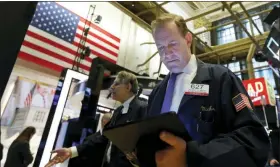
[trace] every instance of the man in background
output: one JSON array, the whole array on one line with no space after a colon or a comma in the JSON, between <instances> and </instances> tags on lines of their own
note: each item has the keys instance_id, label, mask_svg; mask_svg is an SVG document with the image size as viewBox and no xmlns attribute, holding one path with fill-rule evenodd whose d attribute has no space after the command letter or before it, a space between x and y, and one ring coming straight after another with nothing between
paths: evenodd
<instances>
[{"instance_id":1,"label":"man in background","mask_svg":"<svg viewBox=\"0 0 280 167\"><path fill-rule=\"evenodd\" d=\"M111 119L106 125L105 128L114 126L141 119L147 116L146 110L147 104L144 102L139 100L137 96L138 90L138 82L136 77L134 74L124 71L118 72L118 74L114 82L111 86L110 90L112 99L119 101L122 105L115 110ZM92 157L93 160L97 162L96 167L134 167L130 161L132 161L134 157L129 156L131 155L126 155L108 140L106 137L102 136L102 130L97 136L98 140L92 140L89 142L84 143L80 146L76 148L62 149L64 154L58 154L55 158L50 161L46 167L48 167L54 164L64 162L67 158L83 155L83 156ZM93 157L97 154L99 154L102 156ZM98 149L94 148L98 146ZM66 153L67 157L64 156Z\"/></svg>"},{"instance_id":2,"label":"man in background","mask_svg":"<svg viewBox=\"0 0 280 167\"><path fill-rule=\"evenodd\" d=\"M37 84L35 93L34 93L32 101L32 105L38 107L44 108L48 108L49 106L49 102L47 96L48 92L47 88L42 85Z\"/></svg>"}]
</instances>

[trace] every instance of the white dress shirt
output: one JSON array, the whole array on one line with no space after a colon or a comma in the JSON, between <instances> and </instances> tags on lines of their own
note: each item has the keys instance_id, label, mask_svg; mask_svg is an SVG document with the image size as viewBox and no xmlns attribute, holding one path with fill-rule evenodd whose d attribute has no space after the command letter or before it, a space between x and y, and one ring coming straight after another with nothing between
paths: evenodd
<instances>
[{"instance_id":1,"label":"white dress shirt","mask_svg":"<svg viewBox=\"0 0 280 167\"><path fill-rule=\"evenodd\" d=\"M184 94L187 89L187 86L190 85L190 84L194 78L197 72L197 63L196 56L194 55L192 55L189 61L189 62L183 70L183 73L178 75L175 82L175 86L173 94L172 103L170 109L170 111L178 112L179 106L183 97Z\"/></svg>"},{"instance_id":2,"label":"white dress shirt","mask_svg":"<svg viewBox=\"0 0 280 167\"><path fill-rule=\"evenodd\" d=\"M123 108L122 110L122 114L126 114L128 111L130 103L135 97L136 96L133 96L131 97L122 104ZM80 155L78 155L77 147L75 146L71 147L70 147L72 154L71 158L74 158ZM110 147L109 145L108 150L106 154L107 154L106 157L107 155L107 160L110 160L111 147L112 143L110 141ZM102 135L102 127L100 130L100 131Z\"/></svg>"}]
</instances>

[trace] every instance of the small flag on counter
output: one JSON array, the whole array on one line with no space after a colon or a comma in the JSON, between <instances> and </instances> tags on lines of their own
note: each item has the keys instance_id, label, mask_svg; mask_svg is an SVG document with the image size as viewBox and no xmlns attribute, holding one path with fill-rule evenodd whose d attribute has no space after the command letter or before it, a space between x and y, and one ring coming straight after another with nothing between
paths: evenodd
<instances>
[{"instance_id":1,"label":"small flag on counter","mask_svg":"<svg viewBox=\"0 0 280 167\"><path fill-rule=\"evenodd\" d=\"M235 96L232 100L234 105L236 109L236 112L238 112L245 108L246 107L251 110L253 110L251 106L250 102L247 96L241 93L239 93L239 94Z\"/></svg>"}]
</instances>

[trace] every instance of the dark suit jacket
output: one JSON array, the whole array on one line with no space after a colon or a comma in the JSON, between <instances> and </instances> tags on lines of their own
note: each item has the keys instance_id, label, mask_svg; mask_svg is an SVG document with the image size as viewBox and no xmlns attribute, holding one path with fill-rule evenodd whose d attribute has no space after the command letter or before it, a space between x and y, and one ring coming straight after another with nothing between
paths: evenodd
<instances>
[{"instance_id":1,"label":"dark suit jacket","mask_svg":"<svg viewBox=\"0 0 280 167\"><path fill-rule=\"evenodd\" d=\"M105 150L107 149L109 141L106 137L101 135L99 131L98 133L97 133L93 135L81 145L77 147L79 155L90 157L96 162L94 167L101 167L101 165L106 152ZM140 101L136 96L130 103L128 112L125 114L121 114L122 108L120 107L115 110L110 122L109 122L105 128L110 127L121 124L126 123L130 121L138 120L143 118L146 117L147 112L146 111L147 103ZM111 155L110 162L111 163L107 164L106 161L104 166L111 167L133 167L126 157L116 146L112 145L111 150Z\"/></svg>"},{"instance_id":2,"label":"dark suit jacket","mask_svg":"<svg viewBox=\"0 0 280 167\"><path fill-rule=\"evenodd\" d=\"M88 167L100 167L102 164L103 155L104 155L106 147L106 143L104 143L104 139L101 134L100 131L96 132L96 133L89 136L85 139L83 143L77 146L77 150L79 155L77 158L79 159L78 163L79 166Z\"/></svg>"},{"instance_id":3,"label":"dark suit jacket","mask_svg":"<svg viewBox=\"0 0 280 167\"><path fill-rule=\"evenodd\" d=\"M223 66L204 63L198 59L198 66L197 73L191 84L202 84L209 85L209 96L197 96L184 94L179 107L178 113L182 122L184 122L185 126L193 140L188 142L186 151L188 167L234 167L238 166L243 167L248 166L253 167L255 166L262 167L266 164L269 148L269 138L264 128L253 111L246 107L239 111L237 111L233 102L233 98L240 93L244 94L249 99L249 97L240 79L228 69ZM149 98L148 111L148 115L156 115L160 114L169 77L169 74L152 92ZM249 103L252 107L253 105L250 99Z\"/></svg>"},{"instance_id":4,"label":"dark suit jacket","mask_svg":"<svg viewBox=\"0 0 280 167\"><path fill-rule=\"evenodd\" d=\"M280 161L280 129L274 129L270 132L269 137L270 135L271 145L269 155L269 161L273 159L277 159L275 160Z\"/></svg>"},{"instance_id":5,"label":"dark suit jacket","mask_svg":"<svg viewBox=\"0 0 280 167\"><path fill-rule=\"evenodd\" d=\"M27 167L33 161L33 157L30 151L29 144L28 142L20 141L14 141L9 148L7 158L4 167Z\"/></svg>"}]
</instances>

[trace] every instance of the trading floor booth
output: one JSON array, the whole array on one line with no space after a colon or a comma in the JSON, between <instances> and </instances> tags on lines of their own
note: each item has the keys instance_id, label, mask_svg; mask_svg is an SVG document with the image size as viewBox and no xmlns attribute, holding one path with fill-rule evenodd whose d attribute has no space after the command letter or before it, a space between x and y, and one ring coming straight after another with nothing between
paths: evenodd
<instances>
[{"instance_id":1,"label":"trading floor booth","mask_svg":"<svg viewBox=\"0 0 280 167\"><path fill-rule=\"evenodd\" d=\"M69 133L69 130L72 124L72 122L77 122L80 114L81 106L81 99L78 98L74 99L71 98L76 87L79 83L87 80L89 76L69 69L65 69L62 74L58 83L51 108L49 114L48 119L46 123L42 137L40 146L38 149L36 157L34 162L34 166L38 166L43 167L49 160L51 156L51 151L54 149L63 147L65 142L66 143L65 139L66 133ZM75 104L70 102L75 101ZM73 130L76 128L71 128Z\"/></svg>"},{"instance_id":2,"label":"trading floor booth","mask_svg":"<svg viewBox=\"0 0 280 167\"><path fill-rule=\"evenodd\" d=\"M76 146L74 145L80 144L85 137L95 132L97 127L96 112L104 75L104 67L100 63L100 59L97 58L93 61L89 75L69 69L63 69L56 88L51 107L49 111L48 115L42 135L39 147L33 165L35 167L43 167L47 164L51 157L51 151L58 148ZM56 166L68 166L68 162L63 163Z\"/></svg>"}]
</instances>

